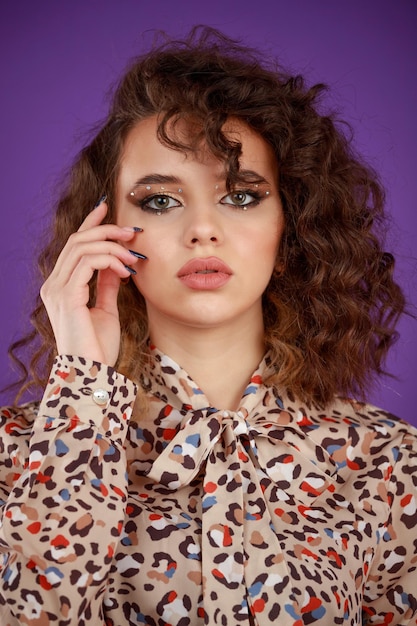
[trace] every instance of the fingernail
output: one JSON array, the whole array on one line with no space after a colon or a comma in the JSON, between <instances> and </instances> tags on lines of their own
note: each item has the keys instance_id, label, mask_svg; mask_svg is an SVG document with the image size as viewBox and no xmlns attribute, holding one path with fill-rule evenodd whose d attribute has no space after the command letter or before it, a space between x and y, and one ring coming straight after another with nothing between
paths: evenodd
<instances>
[{"instance_id":1,"label":"fingernail","mask_svg":"<svg viewBox=\"0 0 417 626\"><path fill-rule=\"evenodd\" d=\"M141 259L146 260L148 257L144 255L133 250L129 249L129 252L135 257L139 259Z\"/></svg>"},{"instance_id":2,"label":"fingernail","mask_svg":"<svg viewBox=\"0 0 417 626\"><path fill-rule=\"evenodd\" d=\"M137 274L136 270L127 265L124 265L124 267L131 273L129 274L135 275Z\"/></svg>"},{"instance_id":3,"label":"fingernail","mask_svg":"<svg viewBox=\"0 0 417 626\"><path fill-rule=\"evenodd\" d=\"M123 229L128 231L131 232L143 232L143 229L139 227L135 226L131 227L129 226L125 226L127 227L123 227Z\"/></svg>"},{"instance_id":4,"label":"fingernail","mask_svg":"<svg viewBox=\"0 0 417 626\"><path fill-rule=\"evenodd\" d=\"M107 195L105 193L98 201L94 207L95 208L96 208L103 202L107 199Z\"/></svg>"}]
</instances>

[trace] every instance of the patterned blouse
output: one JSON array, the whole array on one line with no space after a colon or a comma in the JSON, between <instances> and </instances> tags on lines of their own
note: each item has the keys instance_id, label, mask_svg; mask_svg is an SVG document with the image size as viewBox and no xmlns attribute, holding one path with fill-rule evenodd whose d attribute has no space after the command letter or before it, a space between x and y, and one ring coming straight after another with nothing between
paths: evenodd
<instances>
[{"instance_id":1,"label":"patterned blouse","mask_svg":"<svg viewBox=\"0 0 417 626\"><path fill-rule=\"evenodd\" d=\"M284 625L417 625L417 430L383 411L363 404L337 399L327 412L301 403L262 382L268 369L267 356L252 377L236 413L211 407L201 390L174 361L152 348L153 357L141 380L147 399L145 409L132 411L137 386L112 368L75 357L57 357L42 403L29 403L18 409L3 409L0 416L0 496L2 507L0 535L0 626L119 626Z\"/></svg>"}]
</instances>

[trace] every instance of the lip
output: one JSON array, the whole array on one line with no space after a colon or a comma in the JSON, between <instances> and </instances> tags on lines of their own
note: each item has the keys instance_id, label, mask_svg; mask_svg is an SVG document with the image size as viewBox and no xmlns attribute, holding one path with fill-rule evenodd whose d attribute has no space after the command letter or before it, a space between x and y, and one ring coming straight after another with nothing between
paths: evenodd
<instances>
[{"instance_id":1,"label":"lip","mask_svg":"<svg viewBox=\"0 0 417 626\"><path fill-rule=\"evenodd\" d=\"M207 290L216 289L227 283L230 279L233 273L230 267L217 257L208 257L206 258L194 258L189 261L178 271L177 275L181 282L191 289L202 290Z\"/></svg>"}]
</instances>

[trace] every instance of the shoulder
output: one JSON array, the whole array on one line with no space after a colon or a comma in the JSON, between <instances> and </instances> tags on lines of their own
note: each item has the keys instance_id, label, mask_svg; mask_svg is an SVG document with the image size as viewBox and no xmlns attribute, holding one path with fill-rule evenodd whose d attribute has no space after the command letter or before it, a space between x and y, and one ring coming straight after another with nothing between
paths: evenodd
<instances>
[{"instance_id":1,"label":"shoulder","mask_svg":"<svg viewBox=\"0 0 417 626\"><path fill-rule=\"evenodd\" d=\"M385 410L367 403L336 397L326 408L305 404L293 399L283 398L282 407L286 413L290 414L290 419L302 432L337 467L338 471L363 470L379 475L384 466L389 466L391 472L396 465L414 457L416 467L417 443L417 429L407 422Z\"/></svg>"},{"instance_id":2,"label":"shoulder","mask_svg":"<svg viewBox=\"0 0 417 626\"><path fill-rule=\"evenodd\" d=\"M412 473L417 474L417 429L407 422L385 410L366 403L358 402L353 400L337 398L331 406L324 412L318 413L317 417L320 424L317 434L321 444L336 462L343 459L346 464L346 469L360 474L363 472L380 480L391 480L405 472L411 478Z\"/></svg>"},{"instance_id":3,"label":"shoulder","mask_svg":"<svg viewBox=\"0 0 417 626\"><path fill-rule=\"evenodd\" d=\"M349 399L336 398L333 404L328 412L330 417L347 430L351 436L356 430L362 437L367 435L376 446L401 441L404 439L415 444L417 440L417 429L399 417L383 409L370 404Z\"/></svg>"},{"instance_id":4,"label":"shoulder","mask_svg":"<svg viewBox=\"0 0 417 626\"><path fill-rule=\"evenodd\" d=\"M355 400L336 397L331 404L323 408L314 407L304 408L300 407L298 421L306 432L312 433L316 431L322 435L331 437L338 436L345 437L352 441L360 440L363 444L365 437L370 445L372 441L377 445L396 441L408 436L410 440L417 440L417 429L399 417L381 408Z\"/></svg>"}]
</instances>

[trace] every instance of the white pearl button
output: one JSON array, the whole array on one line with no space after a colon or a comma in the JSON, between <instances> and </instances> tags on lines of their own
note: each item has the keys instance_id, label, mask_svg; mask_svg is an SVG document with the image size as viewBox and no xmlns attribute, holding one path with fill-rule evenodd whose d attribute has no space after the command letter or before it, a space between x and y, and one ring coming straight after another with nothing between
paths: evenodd
<instances>
[{"instance_id":1,"label":"white pearl button","mask_svg":"<svg viewBox=\"0 0 417 626\"><path fill-rule=\"evenodd\" d=\"M100 406L103 406L107 404L109 400L109 394L106 390L102 389L98 389L93 392L92 396L95 403Z\"/></svg>"}]
</instances>

